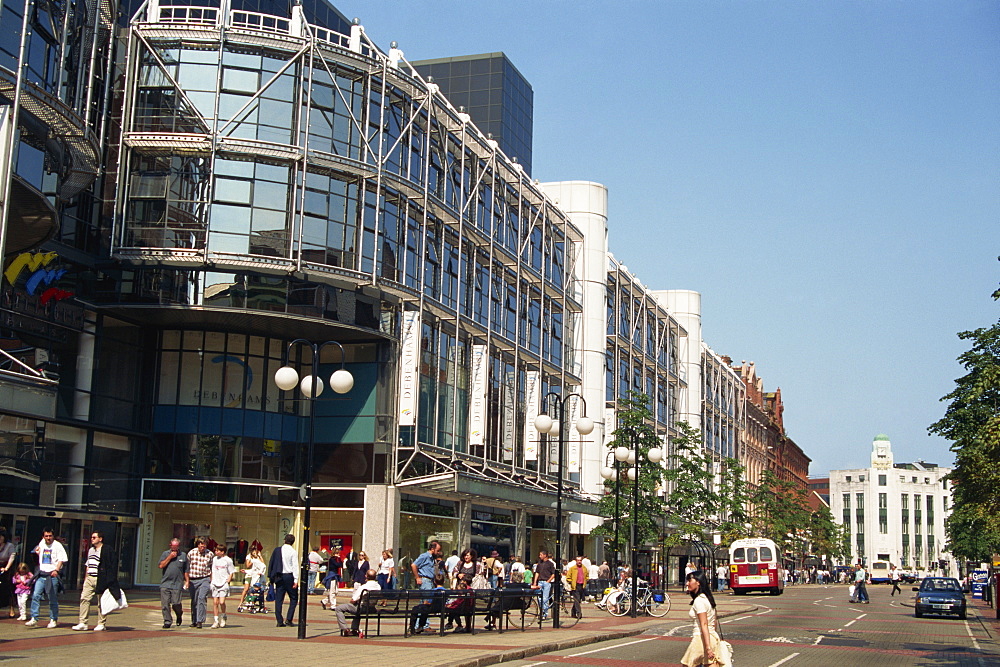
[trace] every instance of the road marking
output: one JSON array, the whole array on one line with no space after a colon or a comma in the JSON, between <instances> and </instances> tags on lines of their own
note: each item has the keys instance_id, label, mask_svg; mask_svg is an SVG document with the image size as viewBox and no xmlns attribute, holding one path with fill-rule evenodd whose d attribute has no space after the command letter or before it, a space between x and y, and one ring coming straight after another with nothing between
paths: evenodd
<instances>
[{"instance_id":1,"label":"road marking","mask_svg":"<svg viewBox=\"0 0 1000 667\"><path fill-rule=\"evenodd\" d=\"M844 628L849 627L857 621L859 619L855 619L848 622L843 626Z\"/></svg>"},{"instance_id":2,"label":"road marking","mask_svg":"<svg viewBox=\"0 0 1000 667\"><path fill-rule=\"evenodd\" d=\"M769 667L777 667L794 658L799 655L798 651L768 666Z\"/></svg>"},{"instance_id":3,"label":"road marking","mask_svg":"<svg viewBox=\"0 0 1000 667\"><path fill-rule=\"evenodd\" d=\"M720 622L725 624L742 620L745 620L751 618L751 616L745 616L744 617L734 618L725 620Z\"/></svg>"},{"instance_id":4,"label":"road marking","mask_svg":"<svg viewBox=\"0 0 1000 667\"><path fill-rule=\"evenodd\" d=\"M964 624L969 636L972 640L973 647L978 651L981 649L975 637L967 620L965 620Z\"/></svg>"}]
</instances>

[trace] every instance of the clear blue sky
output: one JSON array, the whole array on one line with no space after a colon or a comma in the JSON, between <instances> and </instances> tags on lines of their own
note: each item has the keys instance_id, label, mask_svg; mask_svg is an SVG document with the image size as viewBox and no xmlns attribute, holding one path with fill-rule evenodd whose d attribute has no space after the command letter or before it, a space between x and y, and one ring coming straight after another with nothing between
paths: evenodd
<instances>
[{"instance_id":1,"label":"clear blue sky","mask_svg":"<svg viewBox=\"0 0 1000 667\"><path fill-rule=\"evenodd\" d=\"M1000 282L1000 8L997 2L622 2L406 2L333 0L348 17L359 16L369 36L385 50L394 39L410 60L504 51L534 87L534 177L543 180L593 180L609 186L611 251L652 289L693 289L702 293L704 337L713 349L736 360L754 360L768 392L781 387L788 433L813 460L811 474L866 465L874 435L889 434L897 461L953 462L948 443L925 432L946 407L939 401L963 372L955 360L967 346L955 332L996 323L1000 306L989 298Z\"/></svg>"}]
</instances>

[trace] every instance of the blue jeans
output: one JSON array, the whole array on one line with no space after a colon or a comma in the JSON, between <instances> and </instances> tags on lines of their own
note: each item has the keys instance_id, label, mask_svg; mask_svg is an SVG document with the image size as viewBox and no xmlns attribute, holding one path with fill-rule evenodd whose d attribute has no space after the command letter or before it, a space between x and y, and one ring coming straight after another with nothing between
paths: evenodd
<instances>
[{"instance_id":1,"label":"blue jeans","mask_svg":"<svg viewBox=\"0 0 1000 667\"><path fill-rule=\"evenodd\" d=\"M539 581L539 587L541 591L541 600L542 616L545 617L551 604L551 593L552 583L545 581Z\"/></svg>"},{"instance_id":2,"label":"blue jeans","mask_svg":"<svg viewBox=\"0 0 1000 667\"><path fill-rule=\"evenodd\" d=\"M43 593L47 594L49 603L49 614L51 620L58 620L59 612L57 585L57 581L58 577L49 575L43 576L40 574L34 582L33 593L31 603L31 618L37 620L40 613L41 598Z\"/></svg>"},{"instance_id":3,"label":"blue jeans","mask_svg":"<svg viewBox=\"0 0 1000 667\"><path fill-rule=\"evenodd\" d=\"M717 581L717 590L722 592L725 588L726 584L726 579L722 578L718 578Z\"/></svg>"},{"instance_id":4,"label":"blue jeans","mask_svg":"<svg viewBox=\"0 0 1000 667\"><path fill-rule=\"evenodd\" d=\"M433 577L421 576L420 590L431 590L434 588Z\"/></svg>"},{"instance_id":5,"label":"blue jeans","mask_svg":"<svg viewBox=\"0 0 1000 667\"><path fill-rule=\"evenodd\" d=\"M308 581L307 594L313 592L317 587L317 581L319 572L314 572L310 571L308 574Z\"/></svg>"}]
</instances>

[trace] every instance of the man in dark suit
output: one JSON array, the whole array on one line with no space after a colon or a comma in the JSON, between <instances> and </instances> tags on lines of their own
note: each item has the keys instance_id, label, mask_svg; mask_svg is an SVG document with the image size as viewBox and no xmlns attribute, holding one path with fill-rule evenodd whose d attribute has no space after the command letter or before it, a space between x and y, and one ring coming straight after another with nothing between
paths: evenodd
<instances>
[{"instance_id":1,"label":"man in dark suit","mask_svg":"<svg viewBox=\"0 0 1000 667\"><path fill-rule=\"evenodd\" d=\"M268 572L270 581L274 584L275 592L275 613L277 621L277 627L293 626L293 619L298 599L298 579L299 575L297 553L292 545L295 540L294 534L287 534L284 539L284 544L273 550L269 563ZM283 618L282 613L282 607L286 594L289 599L289 606L287 616Z\"/></svg>"},{"instance_id":2,"label":"man in dark suit","mask_svg":"<svg viewBox=\"0 0 1000 667\"><path fill-rule=\"evenodd\" d=\"M101 608L100 600L105 591L109 591L116 601L121 599L121 590L117 579L118 573L118 556L110 546L104 543L104 532L94 530L91 536L92 545L88 552L86 564L86 576L81 594L79 620L78 624L71 629L77 631L88 630L87 624L92 600L96 595L98 607L98 625L94 627L94 631L105 631L106 615Z\"/></svg>"}]
</instances>

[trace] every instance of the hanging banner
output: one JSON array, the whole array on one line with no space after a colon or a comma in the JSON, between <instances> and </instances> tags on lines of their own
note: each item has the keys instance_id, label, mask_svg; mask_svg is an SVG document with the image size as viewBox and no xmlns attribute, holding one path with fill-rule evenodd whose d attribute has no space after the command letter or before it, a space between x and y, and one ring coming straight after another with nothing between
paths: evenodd
<instances>
[{"instance_id":1,"label":"hanging banner","mask_svg":"<svg viewBox=\"0 0 1000 667\"><path fill-rule=\"evenodd\" d=\"M538 414L539 404L539 373L535 371L526 371L525 398L524 453L524 461L538 461L538 448L539 434L535 428L534 421Z\"/></svg>"},{"instance_id":2,"label":"hanging banner","mask_svg":"<svg viewBox=\"0 0 1000 667\"><path fill-rule=\"evenodd\" d=\"M610 447L614 441L615 438L614 433L617 427L616 422L616 413L614 408L606 408L605 412L604 427L604 443L606 447Z\"/></svg>"},{"instance_id":3,"label":"hanging banner","mask_svg":"<svg viewBox=\"0 0 1000 667\"><path fill-rule=\"evenodd\" d=\"M580 416L580 397L576 396L571 396L568 401L567 411L570 428L568 432L566 466L568 473L580 473L580 468L581 448L583 436L577 431L576 424ZM572 393L576 392L579 388L569 387L569 391Z\"/></svg>"},{"instance_id":4,"label":"hanging banner","mask_svg":"<svg viewBox=\"0 0 1000 667\"><path fill-rule=\"evenodd\" d=\"M486 345L472 345L469 429L470 438L469 442L471 447L479 447L484 446L486 399L486 394L488 375L488 357Z\"/></svg>"},{"instance_id":5,"label":"hanging banner","mask_svg":"<svg viewBox=\"0 0 1000 667\"><path fill-rule=\"evenodd\" d=\"M419 385L419 359L421 320L419 311L403 311L400 348L399 403L398 421L400 426L414 426L416 422L417 401Z\"/></svg>"},{"instance_id":6,"label":"hanging banner","mask_svg":"<svg viewBox=\"0 0 1000 667\"><path fill-rule=\"evenodd\" d=\"M514 458L515 427L516 384L514 371L509 371L504 374L503 395L502 446L502 460L506 462L512 462Z\"/></svg>"}]
</instances>

